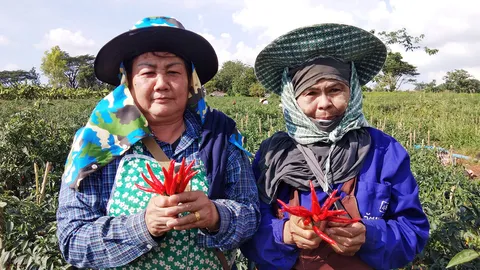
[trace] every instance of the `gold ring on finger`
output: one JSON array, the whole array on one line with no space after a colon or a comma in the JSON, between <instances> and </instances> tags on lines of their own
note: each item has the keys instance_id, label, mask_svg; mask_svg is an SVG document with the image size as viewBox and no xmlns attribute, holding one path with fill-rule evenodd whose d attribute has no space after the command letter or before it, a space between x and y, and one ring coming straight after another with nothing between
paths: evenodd
<instances>
[{"instance_id":1,"label":"gold ring on finger","mask_svg":"<svg viewBox=\"0 0 480 270\"><path fill-rule=\"evenodd\" d=\"M199 212L197 211L195 212L194 213L194 214L196 218L196 220L197 222L201 220L200 219L201 217Z\"/></svg>"}]
</instances>

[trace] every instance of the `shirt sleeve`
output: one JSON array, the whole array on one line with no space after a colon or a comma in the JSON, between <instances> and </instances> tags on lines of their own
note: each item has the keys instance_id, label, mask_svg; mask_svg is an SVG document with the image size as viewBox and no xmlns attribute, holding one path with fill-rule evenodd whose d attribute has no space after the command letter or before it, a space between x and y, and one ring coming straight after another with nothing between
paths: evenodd
<instances>
[{"instance_id":1,"label":"shirt sleeve","mask_svg":"<svg viewBox=\"0 0 480 270\"><path fill-rule=\"evenodd\" d=\"M199 238L199 244L209 248L218 248L221 250L230 250L239 247L241 243L252 237L257 229L260 218L258 195L257 189L249 159L244 152L232 144L229 144L227 151L228 156L226 177L225 192L227 199L217 199L213 201L218 211L220 220L220 227L218 232L212 233L206 233L203 229L200 233Z\"/></svg>"},{"instance_id":2,"label":"shirt sleeve","mask_svg":"<svg viewBox=\"0 0 480 270\"><path fill-rule=\"evenodd\" d=\"M271 205L260 200L261 221L258 229L254 236L241 247L242 253L249 259L255 262L256 266L260 269L291 269L298 257L298 250L295 245L291 245L283 243L283 230L285 222L288 220L288 213L285 213L284 219L279 219L273 214ZM290 192L289 188L279 188L278 198L284 201L288 201ZM257 165L258 163L259 155L258 152L253 163L253 168L256 178L260 175Z\"/></svg>"},{"instance_id":3,"label":"shirt sleeve","mask_svg":"<svg viewBox=\"0 0 480 270\"><path fill-rule=\"evenodd\" d=\"M357 254L364 261L375 269L389 269L402 267L413 260L416 254L420 253L426 245L429 235L429 223L420 203L418 186L410 168L410 159L407 152L397 141L390 145L385 154L381 171L380 176L381 181L389 182L391 186L391 194L388 208L383 219L363 219L362 221L366 227L366 241Z\"/></svg>"},{"instance_id":4,"label":"shirt sleeve","mask_svg":"<svg viewBox=\"0 0 480 270\"><path fill-rule=\"evenodd\" d=\"M148 231L144 219L145 211L133 215L116 217L106 216L106 204L110 194L114 180L116 168L115 160L101 170L86 177L81 183L79 190L72 189L62 181L59 197L59 206L57 212L57 234L60 249L66 261L74 266L81 268L106 268L124 265L132 261L148 251L157 244Z\"/></svg>"}]
</instances>

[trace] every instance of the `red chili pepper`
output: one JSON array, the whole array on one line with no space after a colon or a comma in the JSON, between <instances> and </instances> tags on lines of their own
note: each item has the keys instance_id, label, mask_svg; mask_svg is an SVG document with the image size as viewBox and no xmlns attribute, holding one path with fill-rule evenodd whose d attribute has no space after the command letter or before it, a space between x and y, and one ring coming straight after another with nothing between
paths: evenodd
<instances>
[{"instance_id":1,"label":"red chili pepper","mask_svg":"<svg viewBox=\"0 0 480 270\"><path fill-rule=\"evenodd\" d=\"M183 158L178 173L175 173L175 160L171 160L168 169L162 166L162 171L164 175L164 182L163 184L154 174L148 162L146 166L151 179L147 178L143 173L141 175L145 182L151 186L151 188L146 188L142 186L135 184L138 188L147 192L152 192L157 193L163 195L171 195L184 192L184 191L190 180L194 176L199 172L191 170L195 162L195 160L191 162L188 166L185 166L185 158Z\"/></svg>"},{"instance_id":2,"label":"red chili pepper","mask_svg":"<svg viewBox=\"0 0 480 270\"><path fill-rule=\"evenodd\" d=\"M163 184L161 182L153 173L150 166L147 163L147 170L152 179L153 180L149 180L142 172L141 175L144 180L148 184L154 189L156 193L160 194L164 194L165 192L165 188Z\"/></svg>"},{"instance_id":3,"label":"red chili pepper","mask_svg":"<svg viewBox=\"0 0 480 270\"><path fill-rule=\"evenodd\" d=\"M335 245L336 243L336 242L323 232L317 227L315 226L313 226L313 229L316 234L325 241L331 245Z\"/></svg>"},{"instance_id":4,"label":"red chili pepper","mask_svg":"<svg viewBox=\"0 0 480 270\"><path fill-rule=\"evenodd\" d=\"M293 215L305 218L303 222L305 226L312 224L312 227L315 233L325 241L331 245L336 245L335 241L330 238L316 226L315 226L314 222L325 221L329 221L349 224L357 222L361 220L357 218L352 219L344 217L341 217L348 213L344 210L329 210L336 201L340 199L340 197L336 197L338 190L335 190L330 194L321 207L320 206L312 181L310 181L311 199L311 205L312 210L310 211L304 207L300 206L289 206L279 199L276 200L282 207L282 211L287 212Z\"/></svg>"},{"instance_id":5,"label":"red chili pepper","mask_svg":"<svg viewBox=\"0 0 480 270\"><path fill-rule=\"evenodd\" d=\"M185 174L184 170L185 168L185 157L183 157L182 160L179 170L175 177L175 187L174 191L177 193L180 193L184 191L185 190L180 190L183 183L184 177L185 179Z\"/></svg>"},{"instance_id":6,"label":"red chili pepper","mask_svg":"<svg viewBox=\"0 0 480 270\"><path fill-rule=\"evenodd\" d=\"M287 212L293 215L301 217L307 218L312 216L312 214L309 210L302 206L289 206L285 203L279 199L277 199L277 201L282 207L282 211Z\"/></svg>"},{"instance_id":7,"label":"red chili pepper","mask_svg":"<svg viewBox=\"0 0 480 270\"><path fill-rule=\"evenodd\" d=\"M185 175L184 179L180 186L178 190L179 193L183 192L186 188L189 182L198 172L199 171L192 171L191 169L193 166L195 162L195 160L193 160L186 168L184 171L184 175Z\"/></svg>"},{"instance_id":8,"label":"red chili pepper","mask_svg":"<svg viewBox=\"0 0 480 270\"><path fill-rule=\"evenodd\" d=\"M135 185L137 188L146 192L154 193L158 193L157 190L156 190L152 188L147 188L143 186L139 185L136 182Z\"/></svg>"},{"instance_id":9,"label":"red chili pepper","mask_svg":"<svg viewBox=\"0 0 480 270\"><path fill-rule=\"evenodd\" d=\"M170 188L171 181L169 180L169 176L170 177L168 172L166 168L164 167L162 167L162 171L164 176L164 183L165 191L168 192L169 192Z\"/></svg>"},{"instance_id":10,"label":"red chili pepper","mask_svg":"<svg viewBox=\"0 0 480 270\"><path fill-rule=\"evenodd\" d=\"M314 217L314 219L317 223L318 220L315 220L316 215L319 215L321 211L321 208L319 203L318 200L314 186L312 181L310 180L311 198L311 207L312 213Z\"/></svg>"}]
</instances>

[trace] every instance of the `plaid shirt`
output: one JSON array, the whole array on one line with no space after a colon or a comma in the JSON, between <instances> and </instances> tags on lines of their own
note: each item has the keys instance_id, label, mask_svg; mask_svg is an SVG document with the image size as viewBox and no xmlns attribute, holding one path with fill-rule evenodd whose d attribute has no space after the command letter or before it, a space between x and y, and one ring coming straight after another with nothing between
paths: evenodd
<instances>
[{"instance_id":1,"label":"plaid shirt","mask_svg":"<svg viewBox=\"0 0 480 270\"><path fill-rule=\"evenodd\" d=\"M57 213L58 228L57 233L62 254L69 263L77 267L88 267L95 268L114 267L124 265L148 252L160 244L149 233L144 219L145 210L134 215L113 217L107 216L106 209L107 203L110 197L116 174L121 158L117 158L97 172L91 174L82 181L78 192L62 182L59 198L59 205ZM200 229L196 243L201 247L227 250L236 248L243 242L252 236L257 229L260 216L257 190L249 159L244 152L232 144L226 149L228 156L225 189L227 199L219 199L213 201L219 213L220 221L220 229L217 233L209 234ZM182 135L179 143L174 153L170 144L157 141L167 156L179 162L185 156L187 163L194 159L199 160L198 151L202 128L198 118L192 113L187 110L184 116L186 130ZM144 153L151 156L145 147ZM130 154L134 151L130 149L126 154Z\"/></svg>"}]
</instances>

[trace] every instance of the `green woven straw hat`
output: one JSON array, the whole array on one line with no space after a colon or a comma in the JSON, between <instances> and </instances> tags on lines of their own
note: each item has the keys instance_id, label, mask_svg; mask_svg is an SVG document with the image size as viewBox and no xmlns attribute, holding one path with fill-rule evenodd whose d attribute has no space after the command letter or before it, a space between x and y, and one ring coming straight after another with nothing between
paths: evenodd
<instances>
[{"instance_id":1,"label":"green woven straw hat","mask_svg":"<svg viewBox=\"0 0 480 270\"><path fill-rule=\"evenodd\" d=\"M364 85L370 81L373 77L379 73L385 61L387 53L386 47L381 40L371 33L360 28L348 25L328 23L299 28L277 38L260 52L255 61L255 74L263 86L272 91L277 93L281 93L281 88L282 74L285 68L294 68L309 60L322 56L327 57L333 57L348 62L354 62L357 72L360 84Z\"/></svg>"}]
</instances>

